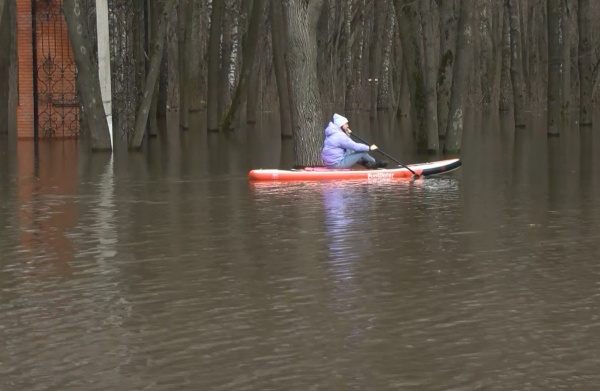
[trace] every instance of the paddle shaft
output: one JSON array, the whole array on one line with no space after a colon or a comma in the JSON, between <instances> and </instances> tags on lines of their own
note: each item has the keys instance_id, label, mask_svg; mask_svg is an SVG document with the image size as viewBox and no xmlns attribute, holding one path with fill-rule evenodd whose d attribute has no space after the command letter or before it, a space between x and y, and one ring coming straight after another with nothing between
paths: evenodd
<instances>
[{"instance_id":1,"label":"paddle shaft","mask_svg":"<svg viewBox=\"0 0 600 391\"><path fill-rule=\"evenodd\" d=\"M395 162L401 166L407 169L416 176L420 176L416 173L410 168L400 162L383 151L378 148L376 150L391 160ZM370 144L353 133L350 133L350 135L355 137L358 140L367 145L371 145Z\"/></svg>"}]
</instances>

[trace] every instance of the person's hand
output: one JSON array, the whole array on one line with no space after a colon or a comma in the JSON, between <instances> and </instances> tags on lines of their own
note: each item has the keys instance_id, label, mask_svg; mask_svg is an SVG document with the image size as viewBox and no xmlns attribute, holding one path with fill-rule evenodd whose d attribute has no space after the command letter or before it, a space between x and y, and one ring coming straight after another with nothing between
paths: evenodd
<instances>
[{"instance_id":1,"label":"person's hand","mask_svg":"<svg viewBox=\"0 0 600 391\"><path fill-rule=\"evenodd\" d=\"M374 144L369 147L370 150L375 150L379 148Z\"/></svg>"}]
</instances>

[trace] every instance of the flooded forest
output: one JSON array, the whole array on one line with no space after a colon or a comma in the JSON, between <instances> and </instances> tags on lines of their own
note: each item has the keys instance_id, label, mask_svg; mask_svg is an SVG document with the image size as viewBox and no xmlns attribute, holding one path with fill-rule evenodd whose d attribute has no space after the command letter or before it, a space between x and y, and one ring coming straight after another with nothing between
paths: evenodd
<instances>
[{"instance_id":1,"label":"flooded forest","mask_svg":"<svg viewBox=\"0 0 600 391\"><path fill-rule=\"evenodd\" d=\"M104 117L97 57L104 37L96 31L100 18L108 23L107 50L110 54L110 76L114 138L125 140L130 149L140 149L144 141L158 133L157 119L171 111L179 113L179 129L189 129L189 113L204 112L207 132L228 132L244 123L254 123L264 112L278 112L281 137L294 137L296 161L307 164L317 161L323 126L334 112L368 114L372 118L385 111L409 118L418 150L422 151L458 153L461 149L465 110L513 113L515 128L527 127L531 112L545 116L548 135L559 135L570 121L588 127L598 106L597 89L600 79L598 44L600 3L589 0L393 0L283 0L178 0L142 1L108 0L106 9L99 10L93 0L65 0L62 4L78 73L77 88L82 109L82 132L91 135L93 150L111 149L107 125L96 119ZM14 132L16 99L16 1L2 0L0 4L0 117L8 119L4 133ZM36 2L51 7L54 1Z\"/></svg>"}]
</instances>

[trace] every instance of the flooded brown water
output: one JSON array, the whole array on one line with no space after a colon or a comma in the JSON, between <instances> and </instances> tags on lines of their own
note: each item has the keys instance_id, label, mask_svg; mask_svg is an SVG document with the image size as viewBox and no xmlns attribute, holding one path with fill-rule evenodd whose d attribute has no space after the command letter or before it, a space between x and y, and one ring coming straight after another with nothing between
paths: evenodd
<instances>
[{"instance_id":1,"label":"flooded brown water","mask_svg":"<svg viewBox=\"0 0 600 391\"><path fill-rule=\"evenodd\" d=\"M245 176L250 168L291 165L291 142L279 140L276 129L266 126L228 136L206 134L198 129L152 142L145 153L87 156L75 142L40 143L36 160L32 143L0 147L0 390L579 390L600 389L600 182L600 147L596 129L566 131L560 139L547 140L543 128L509 130L495 119L472 124L465 138L462 169L443 177L388 183L309 183L252 185ZM396 132L398 125L376 124L379 131L362 134L407 163L428 158L411 154L410 135Z\"/></svg>"}]
</instances>

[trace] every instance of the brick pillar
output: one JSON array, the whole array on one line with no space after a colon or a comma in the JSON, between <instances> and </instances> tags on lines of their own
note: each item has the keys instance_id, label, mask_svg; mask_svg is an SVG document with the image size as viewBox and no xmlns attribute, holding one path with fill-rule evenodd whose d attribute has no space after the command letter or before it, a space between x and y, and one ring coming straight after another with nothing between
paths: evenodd
<instances>
[{"instance_id":1,"label":"brick pillar","mask_svg":"<svg viewBox=\"0 0 600 391\"><path fill-rule=\"evenodd\" d=\"M32 15L31 0L17 0L16 4L17 8L17 30L18 76L18 95L17 118L17 137L21 139L32 139L34 136L34 103L33 94L34 90L33 69L33 46Z\"/></svg>"}]
</instances>

